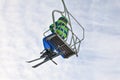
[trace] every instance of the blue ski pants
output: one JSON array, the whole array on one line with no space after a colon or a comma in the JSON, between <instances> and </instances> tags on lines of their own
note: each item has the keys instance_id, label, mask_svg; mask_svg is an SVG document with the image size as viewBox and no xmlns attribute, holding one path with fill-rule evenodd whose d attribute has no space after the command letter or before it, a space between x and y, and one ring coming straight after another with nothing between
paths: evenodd
<instances>
[{"instance_id":1,"label":"blue ski pants","mask_svg":"<svg viewBox=\"0 0 120 80\"><path fill-rule=\"evenodd\" d=\"M46 49L50 49L52 51L56 50L55 49L55 47L48 41L45 39L49 36L53 34L51 34L43 38L43 43L45 51ZM62 54L61 55L64 59L64 54ZM57 50L58 53L62 51L58 50Z\"/></svg>"},{"instance_id":2,"label":"blue ski pants","mask_svg":"<svg viewBox=\"0 0 120 80\"><path fill-rule=\"evenodd\" d=\"M54 51L55 49L53 45L52 47L52 44L48 41L45 39L49 36L53 34L51 34L43 38L43 43L45 51L47 49L51 49L49 50Z\"/></svg>"}]
</instances>

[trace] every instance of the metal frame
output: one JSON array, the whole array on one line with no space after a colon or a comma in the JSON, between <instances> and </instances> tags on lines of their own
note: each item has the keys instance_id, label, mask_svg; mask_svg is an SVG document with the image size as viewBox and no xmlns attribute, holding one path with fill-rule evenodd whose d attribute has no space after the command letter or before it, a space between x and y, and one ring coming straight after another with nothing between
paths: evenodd
<instances>
[{"instance_id":1,"label":"metal frame","mask_svg":"<svg viewBox=\"0 0 120 80\"><path fill-rule=\"evenodd\" d=\"M55 26L54 29L54 31L56 26L55 23L55 13L59 13L63 16L64 15L66 17L68 17L68 25L70 26L69 31L68 37L67 38L64 40L66 44L67 43L69 45L76 54L77 57L79 55L77 53L79 52L80 46L81 41L83 41L85 36L85 31L83 27L75 18L76 17L72 17L74 16L68 11L66 6L64 2L64 0L62 0L63 5L64 7L64 11L57 10L53 10L52 13L52 18L54 26ZM82 30L82 35L83 33L82 39L80 39L75 35L77 34L74 34L72 27L72 26L71 22L70 17L74 19L72 20L76 20L75 21L79 26ZM45 35L49 30L50 32L50 29L46 31L42 34L45 36ZM68 38L70 39L70 42L68 42ZM69 34L72 34L70 37Z\"/></svg>"}]
</instances>

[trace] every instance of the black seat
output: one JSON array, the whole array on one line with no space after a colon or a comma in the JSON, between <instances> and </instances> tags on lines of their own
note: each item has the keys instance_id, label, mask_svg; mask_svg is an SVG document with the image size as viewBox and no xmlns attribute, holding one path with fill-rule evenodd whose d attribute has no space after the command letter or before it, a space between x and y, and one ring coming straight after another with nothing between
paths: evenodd
<instances>
[{"instance_id":1,"label":"black seat","mask_svg":"<svg viewBox=\"0 0 120 80\"><path fill-rule=\"evenodd\" d=\"M61 54L64 58L68 58L73 55L76 54L68 44L64 41L63 40L60 36L56 34L51 34L53 35L48 36L46 39L50 42L52 46L54 46L57 51L60 52L60 56Z\"/></svg>"}]
</instances>

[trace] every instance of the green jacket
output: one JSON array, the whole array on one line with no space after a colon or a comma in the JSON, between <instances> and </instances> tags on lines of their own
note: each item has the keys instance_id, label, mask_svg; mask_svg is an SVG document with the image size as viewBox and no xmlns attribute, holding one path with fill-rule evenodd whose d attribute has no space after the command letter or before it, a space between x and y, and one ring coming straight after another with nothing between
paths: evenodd
<instances>
[{"instance_id":1,"label":"green jacket","mask_svg":"<svg viewBox=\"0 0 120 80\"><path fill-rule=\"evenodd\" d=\"M68 32L69 30L67 26L67 24L66 24L61 20L59 20L55 22L56 27L54 31L54 24L52 24L50 25L50 29L52 33L56 33L63 39L64 39L68 36Z\"/></svg>"}]
</instances>

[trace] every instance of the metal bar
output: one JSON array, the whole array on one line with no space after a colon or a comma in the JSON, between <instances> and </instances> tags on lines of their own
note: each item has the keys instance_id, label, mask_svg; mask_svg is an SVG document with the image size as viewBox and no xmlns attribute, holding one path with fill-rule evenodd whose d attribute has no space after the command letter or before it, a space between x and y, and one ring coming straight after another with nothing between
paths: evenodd
<instances>
[{"instance_id":1,"label":"metal bar","mask_svg":"<svg viewBox=\"0 0 120 80\"><path fill-rule=\"evenodd\" d=\"M64 0L62 0L62 1L64 8L64 12L67 12L68 11L66 6Z\"/></svg>"},{"instance_id":2,"label":"metal bar","mask_svg":"<svg viewBox=\"0 0 120 80\"><path fill-rule=\"evenodd\" d=\"M68 12L72 18L76 21L78 25L82 28L83 32L83 39L82 37L81 41L84 40L85 34L85 30L81 24L76 20L70 12Z\"/></svg>"}]
</instances>

